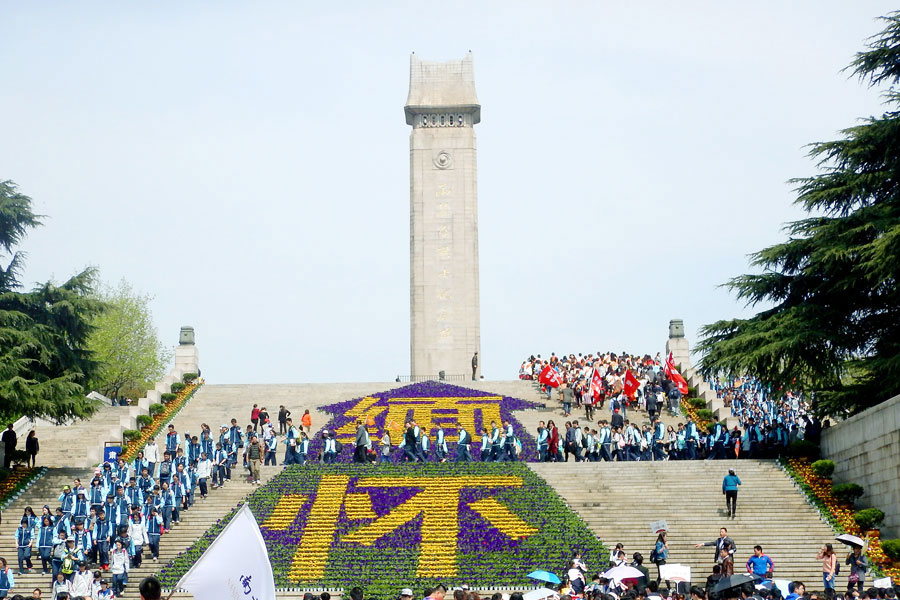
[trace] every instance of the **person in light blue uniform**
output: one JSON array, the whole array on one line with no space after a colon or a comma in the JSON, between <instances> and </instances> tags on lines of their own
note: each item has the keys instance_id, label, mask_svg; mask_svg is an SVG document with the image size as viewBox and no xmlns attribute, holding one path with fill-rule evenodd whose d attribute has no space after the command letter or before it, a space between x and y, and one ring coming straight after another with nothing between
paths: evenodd
<instances>
[{"instance_id":1,"label":"person in light blue uniform","mask_svg":"<svg viewBox=\"0 0 900 600\"><path fill-rule=\"evenodd\" d=\"M481 462L491 462L492 453L491 436L486 428L482 428L482 436L480 454L480 458Z\"/></svg>"},{"instance_id":2,"label":"person in light blue uniform","mask_svg":"<svg viewBox=\"0 0 900 600\"><path fill-rule=\"evenodd\" d=\"M63 488L62 493L59 495L58 500L64 514L71 516L72 515L76 498L74 494L71 490L70 486L66 485Z\"/></svg>"},{"instance_id":3,"label":"person in light blue uniform","mask_svg":"<svg viewBox=\"0 0 900 600\"><path fill-rule=\"evenodd\" d=\"M162 517L159 515L156 507L151 507L149 515L146 520L146 524L148 544L151 554L152 559L155 563L158 559L159 553L159 543L163 525Z\"/></svg>"},{"instance_id":4,"label":"person in light blue uniform","mask_svg":"<svg viewBox=\"0 0 900 600\"><path fill-rule=\"evenodd\" d=\"M54 527L50 516L46 515L42 517L42 522L37 535L38 549L42 564L42 570L43 574L50 574L51 554L53 546L53 541L56 536L56 531Z\"/></svg>"},{"instance_id":5,"label":"person in light blue uniform","mask_svg":"<svg viewBox=\"0 0 900 600\"><path fill-rule=\"evenodd\" d=\"M18 573L22 574L26 572L33 573L33 564L31 559L34 539L33 538L33 529L29 524L27 518L23 517L15 534L17 546L18 566Z\"/></svg>"},{"instance_id":6,"label":"person in light blue uniform","mask_svg":"<svg viewBox=\"0 0 900 600\"><path fill-rule=\"evenodd\" d=\"M502 448L501 431L497 426L496 422L492 421L491 424L491 453L490 458L491 462L498 462L502 460L501 453L502 455Z\"/></svg>"},{"instance_id":7,"label":"person in light blue uniform","mask_svg":"<svg viewBox=\"0 0 900 600\"><path fill-rule=\"evenodd\" d=\"M539 462L546 462L549 446L549 433L545 426L545 422L540 420L537 431L537 443L539 455Z\"/></svg>"},{"instance_id":8,"label":"person in light blue uniform","mask_svg":"<svg viewBox=\"0 0 900 600\"><path fill-rule=\"evenodd\" d=\"M439 427L437 431L435 445L435 454L438 462L446 462L448 452L448 448L443 427Z\"/></svg>"},{"instance_id":9,"label":"person in light blue uniform","mask_svg":"<svg viewBox=\"0 0 900 600\"><path fill-rule=\"evenodd\" d=\"M296 448L296 455L298 464L303 465L309 460L310 441L305 431L300 431L299 435L300 435L299 441Z\"/></svg>"},{"instance_id":10,"label":"person in light blue uniform","mask_svg":"<svg viewBox=\"0 0 900 600\"><path fill-rule=\"evenodd\" d=\"M266 440L265 444L266 446L266 453L264 465L269 466L267 465L277 466L277 448L278 440L273 431Z\"/></svg>"},{"instance_id":11,"label":"person in light blue uniform","mask_svg":"<svg viewBox=\"0 0 900 600\"><path fill-rule=\"evenodd\" d=\"M472 458L470 452L471 437L467 430L462 426L459 427L459 438L457 444L456 462L471 462Z\"/></svg>"},{"instance_id":12,"label":"person in light blue uniform","mask_svg":"<svg viewBox=\"0 0 900 600\"><path fill-rule=\"evenodd\" d=\"M173 513L175 506L175 497L167 482L163 482L160 487L161 509L162 509L163 525L165 531L169 531L171 528Z\"/></svg>"},{"instance_id":13,"label":"person in light blue uniform","mask_svg":"<svg viewBox=\"0 0 900 600\"><path fill-rule=\"evenodd\" d=\"M503 441L504 455L504 460L509 461L516 461L515 442L515 435L513 427L509 421L504 421L504 437Z\"/></svg>"},{"instance_id":14,"label":"person in light blue uniform","mask_svg":"<svg viewBox=\"0 0 900 600\"><path fill-rule=\"evenodd\" d=\"M10 590L15 586L15 582L13 572L8 566L5 558L0 557L0 598L6 598Z\"/></svg>"},{"instance_id":15,"label":"person in light blue uniform","mask_svg":"<svg viewBox=\"0 0 900 600\"><path fill-rule=\"evenodd\" d=\"M661 461L665 459L664 448L666 430L664 425L658 417L654 421L654 428L652 436L652 453L654 461Z\"/></svg>"},{"instance_id":16,"label":"person in light blue uniform","mask_svg":"<svg viewBox=\"0 0 900 600\"><path fill-rule=\"evenodd\" d=\"M736 504L738 491L738 487L741 483L740 479L736 475L734 469L729 469L728 473L723 480L722 487L723 493L726 497L726 510L730 515L734 520L736 512Z\"/></svg>"}]
</instances>

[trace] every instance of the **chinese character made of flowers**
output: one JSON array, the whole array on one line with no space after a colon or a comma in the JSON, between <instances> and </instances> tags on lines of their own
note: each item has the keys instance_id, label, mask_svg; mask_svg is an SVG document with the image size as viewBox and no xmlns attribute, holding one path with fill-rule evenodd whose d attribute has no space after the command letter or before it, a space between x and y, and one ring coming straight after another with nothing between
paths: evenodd
<instances>
[{"instance_id":1,"label":"chinese character made of flowers","mask_svg":"<svg viewBox=\"0 0 900 600\"><path fill-rule=\"evenodd\" d=\"M372 424L383 420L379 418L384 413L384 427L380 427L376 424L368 427L370 435L382 436L384 428L388 428L392 423L398 429L411 418L419 424L425 434L433 438L432 431L441 428L449 429L445 439L449 442L458 442L458 429L463 426L469 433L474 442L479 442L481 438L479 433L481 428L476 426L476 415L481 416L480 425L487 428L492 421L499 426L501 422L501 406L502 396L482 396L480 397L442 397L436 398L420 397L383 399L376 397L365 397L342 415L350 420L336 430L336 434L341 441L349 441L355 438L357 418L371 419Z\"/></svg>"},{"instance_id":2,"label":"chinese character made of flowers","mask_svg":"<svg viewBox=\"0 0 900 600\"><path fill-rule=\"evenodd\" d=\"M460 531L459 520L460 493L468 488L498 488L521 487L523 482L520 477L499 475L443 476L378 476L358 478L352 491L348 475L323 474L307 517L300 542L295 551L290 570L291 579L297 581L315 581L321 579L325 571L332 545L337 541L371 547L376 541L421 516L421 540L416 574L421 577L452 577L457 575L457 539ZM485 527L492 527L511 539L521 539L536 533L536 529L521 519L495 498L488 497L466 504L485 521ZM413 489L419 491L381 516L374 512L368 490L393 489ZM284 521L288 512L297 510L298 496L283 496L273 513L280 516L263 524L274 529L288 526ZM349 518L370 521L335 540L342 509Z\"/></svg>"}]
</instances>

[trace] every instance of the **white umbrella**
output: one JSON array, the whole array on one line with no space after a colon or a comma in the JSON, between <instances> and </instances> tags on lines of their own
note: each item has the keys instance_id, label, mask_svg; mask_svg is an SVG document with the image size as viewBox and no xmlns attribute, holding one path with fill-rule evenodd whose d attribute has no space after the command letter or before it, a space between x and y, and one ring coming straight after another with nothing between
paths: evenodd
<instances>
[{"instance_id":1,"label":"white umbrella","mask_svg":"<svg viewBox=\"0 0 900 600\"><path fill-rule=\"evenodd\" d=\"M601 575L603 577L609 579L614 579L620 581L624 579L634 578L633 579L644 577L644 573L634 567L623 565L621 566L613 567Z\"/></svg>"},{"instance_id":2,"label":"white umbrella","mask_svg":"<svg viewBox=\"0 0 900 600\"><path fill-rule=\"evenodd\" d=\"M548 588L539 588L541 589L531 590L523 595L524 600L545 600L549 599L554 600L558 600L560 596L558 592Z\"/></svg>"},{"instance_id":3,"label":"white umbrella","mask_svg":"<svg viewBox=\"0 0 900 600\"><path fill-rule=\"evenodd\" d=\"M840 542L846 545L857 546L861 548L865 545L865 541L858 537L848 534L843 534L836 537L835 539Z\"/></svg>"}]
</instances>

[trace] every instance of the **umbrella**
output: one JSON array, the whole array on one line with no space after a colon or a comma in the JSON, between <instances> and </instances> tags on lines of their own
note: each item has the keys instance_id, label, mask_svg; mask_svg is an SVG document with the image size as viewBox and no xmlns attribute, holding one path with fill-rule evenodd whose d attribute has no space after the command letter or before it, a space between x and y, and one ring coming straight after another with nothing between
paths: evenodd
<instances>
[{"instance_id":1,"label":"umbrella","mask_svg":"<svg viewBox=\"0 0 900 600\"><path fill-rule=\"evenodd\" d=\"M738 587L748 582L753 583L762 579L759 575L740 574L736 574L720 579L709 592L716 593Z\"/></svg>"},{"instance_id":2,"label":"umbrella","mask_svg":"<svg viewBox=\"0 0 900 600\"><path fill-rule=\"evenodd\" d=\"M541 570L530 572L527 577L550 583L558 584L562 581L554 574L547 571Z\"/></svg>"},{"instance_id":3,"label":"umbrella","mask_svg":"<svg viewBox=\"0 0 900 600\"><path fill-rule=\"evenodd\" d=\"M626 579L632 578L633 579L644 577L644 573L634 567L623 565L621 566L613 567L601 575L608 579L615 579L620 581Z\"/></svg>"},{"instance_id":4,"label":"umbrella","mask_svg":"<svg viewBox=\"0 0 900 600\"><path fill-rule=\"evenodd\" d=\"M848 534L843 534L836 537L835 539L840 542L846 545L853 546L862 547L866 544L861 538Z\"/></svg>"},{"instance_id":5,"label":"umbrella","mask_svg":"<svg viewBox=\"0 0 900 600\"><path fill-rule=\"evenodd\" d=\"M559 599L559 592L546 588L540 588L538 589L529 591L523 595L524 600L545 600L549 598Z\"/></svg>"}]
</instances>

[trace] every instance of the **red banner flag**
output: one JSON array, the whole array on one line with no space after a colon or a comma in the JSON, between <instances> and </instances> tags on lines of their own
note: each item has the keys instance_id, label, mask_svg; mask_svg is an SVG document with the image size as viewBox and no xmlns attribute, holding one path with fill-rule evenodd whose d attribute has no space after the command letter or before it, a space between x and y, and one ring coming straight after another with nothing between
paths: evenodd
<instances>
[{"instance_id":1,"label":"red banner flag","mask_svg":"<svg viewBox=\"0 0 900 600\"><path fill-rule=\"evenodd\" d=\"M560 386L561 382L558 372L547 364L541 371L538 379L540 383L556 388Z\"/></svg>"},{"instance_id":2,"label":"red banner flag","mask_svg":"<svg viewBox=\"0 0 900 600\"><path fill-rule=\"evenodd\" d=\"M603 391L603 377L600 376L600 371L594 368L594 373L591 377L591 395L595 398L600 398L600 395Z\"/></svg>"},{"instance_id":3,"label":"red banner flag","mask_svg":"<svg viewBox=\"0 0 900 600\"><path fill-rule=\"evenodd\" d=\"M626 372L624 386L624 392L628 397L633 399L635 394L639 387L639 382L629 368Z\"/></svg>"},{"instance_id":4,"label":"red banner flag","mask_svg":"<svg viewBox=\"0 0 900 600\"><path fill-rule=\"evenodd\" d=\"M689 391L687 382L677 369L674 362L673 354L671 352L665 362L665 373L671 380L675 382L682 395L687 395Z\"/></svg>"}]
</instances>

